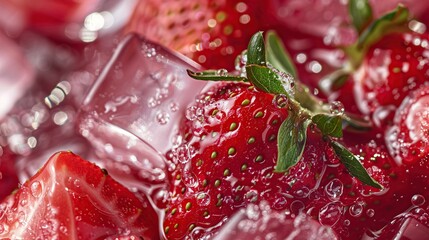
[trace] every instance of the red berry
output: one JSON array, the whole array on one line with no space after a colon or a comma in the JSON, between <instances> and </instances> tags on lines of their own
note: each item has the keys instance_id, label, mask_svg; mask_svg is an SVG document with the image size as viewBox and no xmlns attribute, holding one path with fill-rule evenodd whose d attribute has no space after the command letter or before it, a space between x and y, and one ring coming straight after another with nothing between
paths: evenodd
<instances>
[{"instance_id":1,"label":"red berry","mask_svg":"<svg viewBox=\"0 0 429 240\"><path fill-rule=\"evenodd\" d=\"M17 192L7 198L0 205L0 237L14 239L51 239L55 238L62 239L76 238L87 239L113 238L133 235L151 239L158 239L157 217L147 200L139 200L127 189L114 180L104 171L93 164L84 160L70 152L61 152L52 156L39 172L21 186Z\"/></svg>"},{"instance_id":2,"label":"red berry","mask_svg":"<svg viewBox=\"0 0 429 240\"><path fill-rule=\"evenodd\" d=\"M377 43L371 47L358 71L354 76L356 83L355 91L356 95L356 101L359 105L361 111L368 114L374 114L374 118L383 120L391 112L400 105L402 101L412 90L417 88L426 81L429 76L429 56L427 52L429 41L429 34L407 33L388 34ZM384 124L381 121L380 125Z\"/></svg>"},{"instance_id":3,"label":"red berry","mask_svg":"<svg viewBox=\"0 0 429 240\"><path fill-rule=\"evenodd\" d=\"M391 155L393 156L398 163L408 163L417 162L428 155L429 151L428 143L429 143L429 86L423 86L409 95L403 102L396 112L393 125L387 131L385 136L387 145L389 146Z\"/></svg>"},{"instance_id":4,"label":"red berry","mask_svg":"<svg viewBox=\"0 0 429 240\"><path fill-rule=\"evenodd\" d=\"M172 151L172 161L177 167L171 174L171 199L168 205L164 223L166 236L171 239L181 239L195 229L200 232L209 231L219 226L232 214L240 208L250 203L257 203L265 199L271 208L281 210L287 209L294 215L304 208L307 197L317 188L318 180L324 168L324 155L327 144L313 133L309 134L306 147L300 162L287 173L274 173L274 167L277 160L277 133L281 124L288 115L286 108L280 108L273 103L273 95L257 91L249 85L242 83L237 84L233 83L223 86L218 86L210 90L201 97L196 105L189 108L188 119L184 122L185 141L180 147Z\"/></svg>"},{"instance_id":5,"label":"red berry","mask_svg":"<svg viewBox=\"0 0 429 240\"><path fill-rule=\"evenodd\" d=\"M202 1L198 0L178 1L169 0L160 2L156 0L151 0L147 1L141 1L130 23L127 31L135 31L152 40L183 53L208 68L225 68L225 66L234 66L235 57L247 48L248 41L255 32L268 29L274 17L274 11L271 1L266 1L250 0L246 1L236 0L206 0Z\"/></svg>"}]
</instances>

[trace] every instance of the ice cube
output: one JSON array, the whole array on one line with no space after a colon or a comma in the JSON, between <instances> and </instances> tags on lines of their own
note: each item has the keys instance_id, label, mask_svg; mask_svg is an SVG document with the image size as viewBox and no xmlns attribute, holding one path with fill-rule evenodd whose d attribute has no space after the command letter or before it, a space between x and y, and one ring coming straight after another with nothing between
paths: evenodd
<instances>
[{"instance_id":1,"label":"ice cube","mask_svg":"<svg viewBox=\"0 0 429 240\"><path fill-rule=\"evenodd\" d=\"M271 210L263 202L259 205L250 205L234 214L220 230L218 234L214 238L214 240L254 239L256 240L273 239L287 239L302 240L306 239L333 240L338 238L330 228L319 224L319 223L303 213L301 213L293 219L287 219L283 213Z\"/></svg>"},{"instance_id":2,"label":"ice cube","mask_svg":"<svg viewBox=\"0 0 429 240\"><path fill-rule=\"evenodd\" d=\"M198 65L160 46L132 34L126 37L119 45L113 56L92 87L83 103L81 112L78 120L80 133L95 147L97 158L102 159L96 163L109 169L109 173L119 181L132 190L149 194L165 187L166 177L165 173L166 167L163 154L177 143L179 125L187 106L207 83L196 81L187 76L186 69L198 70ZM162 201L163 194L159 194L155 197L155 202Z\"/></svg>"},{"instance_id":3,"label":"ice cube","mask_svg":"<svg viewBox=\"0 0 429 240\"><path fill-rule=\"evenodd\" d=\"M158 45L140 38L136 35L129 35L119 46L114 55L93 86L83 104L79 131L101 150L107 153L104 149L106 145L111 144L114 148L117 144L127 147L121 136L132 136L146 143L160 153L164 153L173 146L175 137L178 133L180 121L188 105L207 83L193 80L186 74L186 69L196 70L200 66Z\"/></svg>"}]
</instances>

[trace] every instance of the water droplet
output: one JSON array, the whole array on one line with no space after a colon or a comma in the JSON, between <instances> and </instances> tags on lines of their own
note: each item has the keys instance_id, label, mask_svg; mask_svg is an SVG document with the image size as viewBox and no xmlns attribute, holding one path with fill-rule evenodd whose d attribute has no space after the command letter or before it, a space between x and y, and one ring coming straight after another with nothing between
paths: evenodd
<instances>
[{"instance_id":1,"label":"water droplet","mask_svg":"<svg viewBox=\"0 0 429 240\"><path fill-rule=\"evenodd\" d=\"M179 104L174 102L170 104L170 110L173 112L177 112L179 109Z\"/></svg>"},{"instance_id":2,"label":"water droplet","mask_svg":"<svg viewBox=\"0 0 429 240\"><path fill-rule=\"evenodd\" d=\"M21 210L18 214L18 222L23 225L25 225L26 218L26 214L22 211Z\"/></svg>"},{"instance_id":3,"label":"water droplet","mask_svg":"<svg viewBox=\"0 0 429 240\"><path fill-rule=\"evenodd\" d=\"M330 112L335 115L343 115L345 110L344 107L344 105L339 101L334 101L330 103Z\"/></svg>"},{"instance_id":4,"label":"water droplet","mask_svg":"<svg viewBox=\"0 0 429 240\"><path fill-rule=\"evenodd\" d=\"M304 211L305 205L302 201L296 200L292 202L290 207L291 213L297 215L302 212L303 209Z\"/></svg>"},{"instance_id":5,"label":"water droplet","mask_svg":"<svg viewBox=\"0 0 429 240\"><path fill-rule=\"evenodd\" d=\"M331 226L335 225L339 220L341 216L341 214L342 206L337 202L331 202L320 209L319 214L319 221L322 225Z\"/></svg>"},{"instance_id":6,"label":"water droplet","mask_svg":"<svg viewBox=\"0 0 429 240\"><path fill-rule=\"evenodd\" d=\"M216 74L220 76L227 76L228 74L228 70L224 69L221 69L217 70Z\"/></svg>"},{"instance_id":7,"label":"water droplet","mask_svg":"<svg viewBox=\"0 0 429 240\"><path fill-rule=\"evenodd\" d=\"M163 125L167 124L170 120L170 115L168 113L164 112L159 112L156 117L157 122L161 125Z\"/></svg>"},{"instance_id":8,"label":"water droplet","mask_svg":"<svg viewBox=\"0 0 429 240\"><path fill-rule=\"evenodd\" d=\"M277 69L270 64L267 64L267 67L271 69L272 73L276 74L278 78L282 83L282 86L289 96L293 96L294 95L294 91L295 85L294 79L291 74L283 72Z\"/></svg>"},{"instance_id":9,"label":"water droplet","mask_svg":"<svg viewBox=\"0 0 429 240\"><path fill-rule=\"evenodd\" d=\"M327 195L335 200L339 199L340 197L343 193L343 183L338 179L332 179L325 187L325 191Z\"/></svg>"},{"instance_id":10,"label":"water droplet","mask_svg":"<svg viewBox=\"0 0 429 240\"><path fill-rule=\"evenodd\" d=\"M238 74L242 77L246 77L246 73L247 55L247 50L245 50L236 58L235 63L235 70L240 73Z\"/></svg>"},{"instance_id":11,"label":"water droplet","mask_svg":"<svg viewBox=\"0 0 429 240\"><path fill-rule=\"evenodd\" d=\"M78 216L75 217L76 222L77 221L81 221L82 219L82 217L78 215Z\"/></svg>"},{"instance_id":12,"label":"water droplet","mask_svg":"<svg viewBox=\"0 0 429 240\"><path fill-rule=\"evenodd\" d=\"M144 53L146 57L150 58L156 56L157 53L155 48L147 44L144 44L142 47L143 55Z\"/></svg>"},{"instance_id":13,"label":"water droplet","mask_svg":"<svg viewBox=\"0 0 429 240\"><path fill-rule=\"evenodd\" d=\"M363 203L356 203L351 206L350 205L349 211L350 215L354 217L359 217L363 212Z\"/></svg>"},{"instance_id":14,"label":"water droplet","mask_svg":"<svg viewBox=\"0 0 429 240\"><path fill-rule=\"evenodd\" d=\"M30 187L30 191L33 197L38 198L41 196L42 192L43 188L42 190L42 184L38 181L36 181L32 183Z\"/></svg>"},{"instance_id":15,"label":"water droplet","mask_svg":"<svg viewBox=\"0 0 429 240\"><path fill-rule=\"evenodd\" d=\"M187 108L186 113L186 118L191 121L193 121L200 117L203 113L203 109L200 108L194 105Z\"/></svg>"},{"instance_id":16,"label":"water droplet","mask_svg":"<svg viewBox=\"0 0 429 240\"><path fill-rule=\"evenodd\" d=\"M375 214L375 210L373 209L367 209L366 213L368 217L373 217Z\"/></svg>"},{"instance_id":17,"label":"water droplet","mask_svg":"<svg viewBox=\"0 0 429 240\"><path fill-rule=\"evenodd\" d=\"M196 194L197 204L200 206L207 206L209 205L211 200L209 195L208 194L204 192L201 192Z\"/></svg>"},{"instance_id":18,"label":"water droplet","mask_svg":"<svg viewBox=\"0 0 429 240\"><path fill-rule=\"evenodd\" d=\"M67 234L68 230L67 231L67 227L63 226L60 226L59 229L62 233Z\"/></svg>"},{"instance_id":19,"label":"water droplet","mask_svg":"<svg viewBox=\"0 0 429 240\"><path fill-rule=\"evenodd\" d=\"M23 206L27 205L28 201L27 199L23 199L20 201L20 205Z\"/></svg>"},{"instance_id":20,"label":"water droplet","mask_svg":"<svg viewBox=\"0 0 429 240\"><path fill-rule=\"evenodd\" d=\"M273 99L273 103L276 107L280 108L284 108L286 107L288 103L288 99L286 95L282 94L280 94L276 95Z\"/></svg>"},{"instance_id":21,"label":"water droplet","mask_svg":"<svg viewBox=\"0 0 429 240\"><path fill-rule=\"evenodd\" d=\"M78 188L80 187L80 180L79 179L75 179L73 182L73 185Z\"/></svg>"},{"instance_id":22,"label":"water droplet","mask_svg":"<svg viewBox=\"0 0 429 240\"><path fill-rule=\"evenodd\" d=\"M184 144L172 150L172 158L173 162L177 163L179 162L183 164L187 163L193 156L195 152L195 151L193 148L186 144Z\"/></svg>"},{"instance_id":23,"label":"water droplet","mask_svg":"<svg viewBox=\"0 0 429 240\"><path fill-rule=\"evenodd\" d=\"M425 198L424 196L419 194L415 194L414 197L413 195L411 201L414 206L422 206L425 202Z\"/></svg>"}]
</instances>

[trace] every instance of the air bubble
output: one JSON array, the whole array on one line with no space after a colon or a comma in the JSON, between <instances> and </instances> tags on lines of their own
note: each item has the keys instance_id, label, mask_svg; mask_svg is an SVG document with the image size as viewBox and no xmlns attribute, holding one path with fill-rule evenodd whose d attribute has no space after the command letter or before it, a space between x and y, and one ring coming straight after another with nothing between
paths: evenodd
<instances>
[{"instance_id":1,"label":"air bubble","mask_svg":"<svg viewBox=\"0 0 429 240\"><path fill-rule=\"evenodd\" d=\"M338 179L332 179L325 187L325 191L328 196L334 199L339 199L340 197L343 193L343 183Z\"/></svg>"},{"instance_id":2,"label":"air bubble","mask_svg":"<svg viewBox=\"0 0 429 240\"><path fill-rule=\"evenodd\" d=\"M305 205L302 201L296 200L292 202L290 206L291 213L292 213L296 215L297 215L303 211L305 207Z\"/></svg>"},{"instance_id":3,"label":"air bubble","mask_svg":"<svg viewBox=\"0 0 429 240\"><path fill-rule=\"evenodd\" d=\"M329 226L334 226L339 220L341 216L341 212L342 208L339 202L333 202L326 205L320 209L319 214L319 221L322 225Z\"/></svg>"},{"instance_id":4,"label":"air bubble","mask_svg":"<svg viewBox=\"0 0 429 240\"><path fill-rule=\"evenodd\" d=\"M369 209L366 211L366 215L369 217L373 217L375 214L375 210L373 209Z\"/></svg>"},{"instance_id":5,"label":"air bubble","mask_svg":"<svg viewBox=\"0 0 429 240\"><path fill-rule=\"evenodd\" d=\"M193 121L197 119L198 117L202 116L204 110L196 106L191 106L186 109L186 117L189 121Z\"/></svg>"},{"instance_id":6,"label":"air bubble","mask_svg":"<svg viewBox=\"0 0 429 240\"><path fill-rule=\"evenodd\" d=\"M414 206L422 206L425 202L425 197L423 195L417 194L413 196L412 195L411 202Z\"/></svg>"},{"instance_id":7,"label":"air bubble","mask_svg":"<svg viewBox=\"0 0 429 240\"><path fill-rule=\"evenodd\" d=\"M161 112L157 114L156 118L157 122L161 125L166 125L170 120L170 116L169 114L164 112Z\"/></svg>"},{"instance_id":8,"label":"air bubble","mask_svg":"<svg viewBox=\"0 0 429 240\"><path fill-rule=\"evenodd\" d=\"M350 205L349 211L350 215L354 217L359 217L363 212L363 204L361 203L357 203L355 204L351 206Z\"/></svg>"},{"instance_id":9,"label":"air bubble","mask_svg":"<svg viewBox=\"0 0 429 240\"><path fill-rule=\"evenodd\" d=\"M174 102L170 104L170 110L173 112L177 112L179 109L179 104Z\"/></svg>"},{"instance_id":10,"label":"air bubble","mask_svg":"<svg viewBox=\"0 0 429 240\"><path fill-rule=\"evenodd\" d=\"M36 198L39 198L41 196L42 192L42 186L40 182L38 181L36 181L32 183L30 187L30 191L32 196Z\"/></svg>"},{"instance_id":11,"label":"air bubble","mask_svg":"<svg viewBox=\"0 0 429 240\"><path fill-rule=\"evenodd\" d=\"M227 76L228 74L228 70L224 69L219 69L216 73L217 75L222 76Z\"/></svg>"},{"instance_id":12,"label":"air bubble","mask_svg":"<svg viewBox=\"0 0 429 240\"><path fill-rule=\"evenodd\" d=\"M207 206L209 205L211 201L210 197L207 193L203 192L201 192L196 194L197 204L200 206Z\"/></svg>"}]
</instances>

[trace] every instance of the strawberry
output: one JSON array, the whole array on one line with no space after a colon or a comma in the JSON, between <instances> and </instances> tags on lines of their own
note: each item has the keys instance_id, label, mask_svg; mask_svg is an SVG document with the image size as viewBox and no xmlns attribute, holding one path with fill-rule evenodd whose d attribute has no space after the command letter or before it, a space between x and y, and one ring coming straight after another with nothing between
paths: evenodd
<instances>
[{"instance_id":1,"label":"strawberry","mask_svg":"<svg viewBox=\"0 0 429 240\"><path fill-rule=\"evenodd\" d=\"M288 175L273 173L277 157L277 135L280 125L286 118L288 114L286 109L278 108L273 102L274 96L263 92L257 91L254 87L244 83L231 83L231 84L216 86L200 97L201 102L195 106L190 107L196 115L190 114L184 124L185 141L180 148L172 150L171 159L177 168L171 173L171 197L164 221L164 225L167 238L172 239L181 239L195 228L203 231L217 226L238 209L249 203L256 203L262 200L268 201L270 206L275 209L290 209L303 207L306 198L317 186L318 179L324 168L324 152L328 145L320 139L310 136L301 160L295 167L291 168Z\"/></svg>"},{"instance_id":2,"label":"strawberry","mask_svg":"<svg viewBox=\"0 0 429 240\"><path fill-rule=\"evenodd\" d=\"M411 198L412 194L402 194L405 192L413 192L407 190L407 177L403 169L396 165L395 161L389 155L385 146L376 144L373 140L369 142L351 147L350 150L356 154L360 158L363 165L371 175L375 179L384 186L383 190L376 189L363 184L350 176L344 166L338 164L339 160L334 156L328 157L329 163L320 182L318 190L311 196L313 200L308 205L307 212L324 225L332 227L342 239L361 239L363 235L373 231L377 231L381 229L391 221L397 215L407 210L411 206L410 201L401 201L402 198Z\"/></svg>"},{"instance_id":3,"label":"strawberry","mask_svg":"<svg viewBox=\"0 0 429 240\"><path fill-rule=\"evenodd\" d=\"M236 0L190 0L177 2L173 0L164 1L150 0L145 1L141 1L131 19L126 32L134 31L140 33L151 40L158 42L172 49L174 49L188 56L204 66L208 68L221 68L227 66L233 67L235 58L242 51L246 49L248 40L257 31L263 30L273 26L274 10L272 1L266 1L250 0L246 1Z\"/></svg>"},{"instance_id":4,"label":"strawberry","mask_svg":"<svg viewBox=\"0 0 429 240\"><path fill-rule=\"evenodd\" d=\"M392 111L401 104L402 100L412 91L425 82L429 75L429 57L427 53L429 38L429 34L412 32L410 33L396 33L385 36L378 42L371 47L365 57L359 70L355 75L356 86L355 84L356 102L360 103L360 110L365 113L385 114Z\"/></svg>"},{"instance_id":5,"label":"strawberry","mask_svg":"<svg viewBox=\"0 0 429 240\"><path fill-rule=\"evenodd\" d=\"M271 210L266 204L266 202L262 202L260 205L250 204L233 215L228 223L224 225L218 234L212 239L217 240L251 239L263 240L261 239L307 239L330 240L337 240L338 238L334 232L330 227L324 226L307 215L303 213L299 214L292 219L288 219L283 212Z\"/></svg>"},{"instance_id":6,"label":"strawberry","mask_svg":"<svg viewBox=\"0 0 429 240\"><path fill-rule=\"evenodd\" d=\"M187 237L199 238L205 236L218 227L240 208L255 202L266 201L272 209L285 210L294 216L303 210L310 194L316 190L320 178L325 169L326 153L331 152L333 156L337 156L351 174L370 186L377 188L383 188L366 171L357 158L336 140L342 136L342 126L352 124L352 120L339 109L329 113L329 108L318 99L310 94L306 87L279 69L286 70L294 68L287 60L275 34L267 33L267 46L260 31L252 37L246 55L245 74L236 75L223 71L187 72L190 76L202 80L228 80L237 82L225 84L217 84L199 97L194 105L189 107L183 126L183 144L166 155L171 162L170 185L170 197L164 221L164 228L167 239L181 239Z\"/></svg>"},{"instance_id":7,"label":"strawberry","mask_svg":"<svg viewBox=\"0 0 429 240\"><path fill-rule=\"evenodd\" d=\"M16 188L18 187L19 180L18 179L17 172L15 168L15 160L16 156L9 151L8 148L0 146L0 201L2 200L8 195Z\"/></svg>"},{"instance_id":8,"label":"strawberry","mask_svg":"<svg viewBox=\"0 0 429 240\"><path fill-rule=\"evenodd\" d=\"M428 145L429 139L428 131L429 127L428 115L429 111L429 86L422 86L408 95L397 110L394 118L393 125L389 127L386 133L385 138L391 154L395 159L399 163L407 164L420 161L428 155L429 151Z\"/></svg>"},{"instance_id":9,"label":"strawberry","mask_svg":"<svg viewBox=\"0 0 429 240\"><path fill-rule=\"evenodd\" d=\"M101 239L130 236L136 236L151 239L158 239L156 214L145 199L139 200L128 190L113 179L104 171L93 164L84 160L70 152L59 152L52 156L36 175L27 181L13 194L4 200L0 205L0 237L14 239Z\"/></svg>"}]
</instances>

